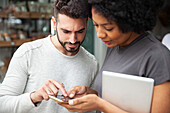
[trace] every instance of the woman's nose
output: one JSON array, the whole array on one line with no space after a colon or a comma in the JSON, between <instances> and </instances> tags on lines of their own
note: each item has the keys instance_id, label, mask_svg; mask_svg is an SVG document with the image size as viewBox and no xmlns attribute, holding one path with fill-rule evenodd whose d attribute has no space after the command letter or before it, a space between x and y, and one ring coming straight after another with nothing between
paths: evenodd
<instances>
[{"instance_id":1,"label":"woman's nose","mask_svg":"<svg viewBox=\"0 0 170 113\"><path fill-rule=\"evenodd\" d=\"M98 28L97 31L97 36L100 38L105 38L106 36L106 34L102 29Z\"/></svg>"}]
</instances>

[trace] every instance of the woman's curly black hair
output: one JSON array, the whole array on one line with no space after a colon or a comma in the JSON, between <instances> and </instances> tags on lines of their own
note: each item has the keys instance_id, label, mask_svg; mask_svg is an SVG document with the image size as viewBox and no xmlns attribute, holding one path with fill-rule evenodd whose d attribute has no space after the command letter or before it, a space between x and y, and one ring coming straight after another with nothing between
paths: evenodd
<instances>
[{"instance_id":1,"label":"woman's curly black hair","mask_svg":"<svg viewBox=\"0 0 170 113\"><path fill-rule=\"evenodd\" d=\"M163 0L89 0L89 2L95 10L95 12L103 16L109 20L107 21L112 21L116 22L120 30L124 33L129 31L133 31L137 33L142 33L146 31L152 30L156 23L157 15L158 11L162 6L164 2Z\"/></svg>"},{"instance_id":2,"label":"woman's curly black hair","mask_svg":"<svg viewBox=\"0 0 170 113\"><path fill-rule=\"evenodd\" d=\"M88 18L91 13L91 8L89 4L88 5L88 0L55 0L54 3L54 17L57 19L59 13L62 14L64 14L72 18Z\"/></svg>"}]
</instances>

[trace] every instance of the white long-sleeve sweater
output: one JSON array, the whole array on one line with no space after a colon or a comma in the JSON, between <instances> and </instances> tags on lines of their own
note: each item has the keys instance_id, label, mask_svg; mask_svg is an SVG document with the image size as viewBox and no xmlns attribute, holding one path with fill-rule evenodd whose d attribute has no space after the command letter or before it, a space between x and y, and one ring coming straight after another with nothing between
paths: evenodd
<instances>
[{"instance_id":1,"label":"white long-sleeve sweater","mask_svg":"<svg viewBox=\"0 0 170 113\"><path fill-rule=\"evenodd\" d=\"M19 47L19 49L15 52L13 57L11 61L5 78L3 82L0 86L0 113L69 113L64 107L60 106L51 99L47 101L43 100L39 106L35 107L30 98L30 93L35 91L43 85L45 81L50 79L54 79L64 84L66 89L67 90L74 86L83 85L90 87L94 79L97 72L97 62L94 56L88 52L81 46L78 53L74 56L67 56L63 54L55 48L50 39L50 35L46 38L42 39L31 42L26 43Z\"/></svg>"}]
</instances>

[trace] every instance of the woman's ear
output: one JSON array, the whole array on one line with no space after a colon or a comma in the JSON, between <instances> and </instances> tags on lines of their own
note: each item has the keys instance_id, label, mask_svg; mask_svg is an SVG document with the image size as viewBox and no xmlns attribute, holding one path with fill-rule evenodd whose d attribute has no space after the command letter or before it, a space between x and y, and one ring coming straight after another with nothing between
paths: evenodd
<instances>
[{"instance_id":1,"label":"woman's ear","mask_svg":"<svg viewBox=\"0 0 170 113\"><path fill-rule=\"evenodd\" d=\"M54 16L52 16L53 29L56 30L56 20Z\"/></svg>"}]
</instances>

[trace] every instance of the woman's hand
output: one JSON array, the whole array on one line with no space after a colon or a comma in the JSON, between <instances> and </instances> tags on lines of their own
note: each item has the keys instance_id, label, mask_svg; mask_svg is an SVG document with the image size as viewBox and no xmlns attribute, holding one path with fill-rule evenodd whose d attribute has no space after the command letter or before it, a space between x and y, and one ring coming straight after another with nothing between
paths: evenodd
<instances>
[{"instance_id":1,"label":"woman's hand","mask_svg":"<svg viewBox=\"0 0 170 113\"><path fill-rule=\"evenodd\" d=\"M57 103L59 104L67 109L68 111L73 112L78 112L80 113L90 111L96 111L96 110L107 113L126 113L128 112L124 111L116 106L115 106L112 104L101 98L97 96L97 92L95 90L91 89L86 86L77 86L75 87L68 92L71 94L72 94L71 92L73 91L74 96L75 94L75 98L68 101L70 102L67 104ZM80 94L82 96L77 97L76 94Z\"/></svg>"},{"instance_id":2,"label":"woman's hand","mask_svg":"<svg viewBox=\"0 0 170 113\"><path fill-rule=\"evenodd\" d=\"M67 111L74 112L83 112L90 111L98 109L98 104L96 103L98 103L100 99L97 95L97 91L94 90L87 87L87 86L79 85L81 86L76 86L68 90L68 92L67 92L69 97L71 98L75 98L70 100L69 99L69 104L67 104L57 103L59 104L67 109L69 110Z\"/></svg>"},{"instance_id":3,"label":"woman's hand","mask_svg":"<svg viewBox=\"0 0 170 113\"><path fill-rule=\"evenodd\" d=\"M65 96L67 96L67 93L65 89L64 88L64 84L62 83L60 83L55 80L51 79L52 80L47 80L43 85L43 86L36 91L31 93L30 96L31 99L33 103L40 102L45 99L46 100L50 99L49 98L48 94L49 95L57 95L59 90L61 90L62 94Z\"/></svg>"},{"instance_id":4,"label":"woman's hand","mask_svg":"<svg viewBox=\"0 0 170 113\"><path fill-rule=\"evenodd\" d=\"M84 112L96 110L99 110L100 108L98 103L100 102L100 98L95 94L87 94L89 95L82 96L82 97L70 100L69 99L69 104L64 104L58 103L67 109L68 111L73 112Z\"/></svg>"}]
</instances>

